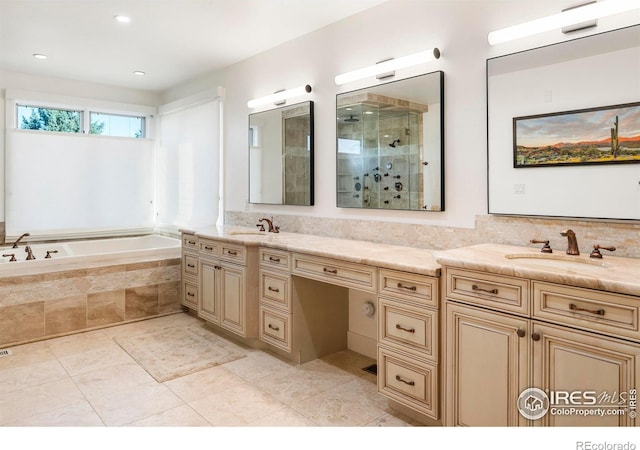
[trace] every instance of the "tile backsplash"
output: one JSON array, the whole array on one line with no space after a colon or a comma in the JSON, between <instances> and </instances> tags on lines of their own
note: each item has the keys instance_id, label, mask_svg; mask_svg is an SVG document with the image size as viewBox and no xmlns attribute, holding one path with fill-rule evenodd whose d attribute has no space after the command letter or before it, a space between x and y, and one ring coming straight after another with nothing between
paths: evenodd
<instances>
[{"instance_id":1,"label":"tile backsplash","mask_svg":"<svg viewBox=\"0 0 640 450\"><path fill-rule=\"evenodd\" d=\"M274 221L283 231L358 240L362 240L438 250L489 242L534 247L540 244L529 244L530 239L549 240L552 248L557 251L564 251L567 246L567 239L561 236L560 232L570 227L577 235L580 250L583 254L590 252L594 244L607 246L612 245L617 248L613 255L640 258L640 222L627 223L570 219L540 218L487 215L476 216L475 228L466 228L435 226L405 223L290 215L273 215ZM236 211L225 211L225 224L252 227L266 214Z\"/></svg>"}]
</instances>

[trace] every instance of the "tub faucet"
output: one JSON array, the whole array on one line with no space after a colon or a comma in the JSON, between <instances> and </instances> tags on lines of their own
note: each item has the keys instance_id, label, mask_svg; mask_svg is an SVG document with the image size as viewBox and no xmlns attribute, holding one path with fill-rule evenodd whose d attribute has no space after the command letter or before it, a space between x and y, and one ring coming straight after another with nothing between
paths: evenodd
<instances>
[{"instance_id":1,"label":"tub faucet","mask_svg":"<svg viewBox=\"0 0 640 450\"><path fill-rule=\"evenodd\" d=\"M277 233L279 233L279 228L281 227L275 226L274 227L273 221L273 217L270 218L272 219L262 218L259 219L259 223L263 222L264 220L268 225L268 232Z\"/></svg>"},{"instance_id":2,"label":"tub faucet","mask_svg":"<svg viewBox=\"0 0 640 450\"><path fill-rule=\"evenodd\" d=\"M569 255L578 255L580 254L578 246L577 239L575 233L571 229L567 229L559 234L568 238L568 247L566 253Z\"/></svg>"},{"instance_id":3,"label":"tub faucet","mask_svg":"<svg viewBox=\"0 0 640 450\"><path fill-rule=\"evenodd\" d=\"M24 233L13 243L12 248L18 248L18 245L23 238L26 237L30 236L30 233Z\"/></svg>"},{"instance_id":4,"label":"tub faucet","mask_svg":"<svg viewBox=\"0 0 640 450\"><path fill-rule=\"evenodd\" d=\"M27 252L27 256L26 260L34 260L36 259L34 255L33 254L31 247L28 244L25 248L25 252Z\"/></svg>"}]
</instances>

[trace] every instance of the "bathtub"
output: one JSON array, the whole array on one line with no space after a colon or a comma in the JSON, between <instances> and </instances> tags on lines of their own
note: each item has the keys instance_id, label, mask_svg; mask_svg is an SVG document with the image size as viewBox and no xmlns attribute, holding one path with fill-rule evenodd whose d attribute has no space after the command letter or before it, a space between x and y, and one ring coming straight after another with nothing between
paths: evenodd
<instances>
[{"instance_id":1,"label":"bathtub","mask_svg":"<svg viewBox=\"0 0 640 450\"><path fill-rule=\"evenodd\" d=\"M0 346L29 342L175 313L181 311L180 282L181 240L157 235L148 236L35 244L30 245L36 260L26 260L25 244L20 244L18 250L7 246L0 248L0 255L14 253L19 261L9 262L10 256L0 259ZM48 250L52 258L45 258Z\"/></svg>"},{"instance_id":2,"label":"bathtub","mask_svg":"<svg viewBox=\"0 0 640 450\"><path fill-rule=\"evenodd\" d=\"M137 237L117 238L50 243L30 244L35 260L26 260L26 244L22 243L15 249L10 246L0 247L0 255L9 255L14 254L17 261L10 261L11 256L2 256L0 260L0 277L41 273L80 268L97 267L113 264L160 259L180 258L181 240L157 235L148 235ZM46 258L48 251L50 258Z\"/></svg>"}]
</instances>

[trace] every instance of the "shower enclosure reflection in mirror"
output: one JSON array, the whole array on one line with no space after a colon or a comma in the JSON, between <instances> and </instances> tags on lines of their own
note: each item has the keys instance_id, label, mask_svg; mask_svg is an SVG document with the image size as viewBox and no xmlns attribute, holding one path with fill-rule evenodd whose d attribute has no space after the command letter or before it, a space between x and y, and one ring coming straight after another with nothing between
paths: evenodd
<instances>
[{"instance_id":1,"label":"shower enclosure reflection in mirror","mask_svg":"<svg viewBox=\"0 0 640 450\"><path fill-rule=\"evenodd\" d=\"M337 95L337 207L434 211L444 211L444 179L443 175L444 151L444 74L440 71L344 93Z\"/></svg>"}]
</instances>

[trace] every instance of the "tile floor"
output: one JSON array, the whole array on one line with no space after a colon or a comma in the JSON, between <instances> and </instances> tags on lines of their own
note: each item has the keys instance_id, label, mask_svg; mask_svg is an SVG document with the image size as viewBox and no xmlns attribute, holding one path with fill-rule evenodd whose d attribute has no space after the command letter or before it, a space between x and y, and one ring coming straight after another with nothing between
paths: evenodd
<instances>
[{"instance_id":1,"label":"tile floor","mask_svg":"<svg viewBox=\"0 0 640 450\"><path fill-rule=\"evenodd\" d=\"M9 356L0 356L0 426L9 427L37 426L42 427L135 427L224 427L247 426L251 427L382 426L394 427L419 425L410 419L389 408L386 400L376 392L376 378L361 369L372 363L371 359L347 350L297 366L262 351L246 348L246 357L161 383L157 382L118 345L115 339L178 324L192 326L202 324L199 319L184 313L13 347Z\"/></svg>"}]
</instances>

